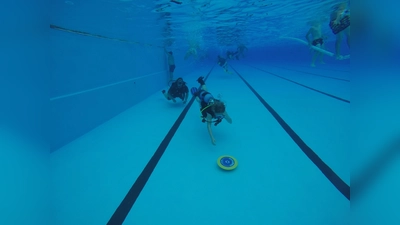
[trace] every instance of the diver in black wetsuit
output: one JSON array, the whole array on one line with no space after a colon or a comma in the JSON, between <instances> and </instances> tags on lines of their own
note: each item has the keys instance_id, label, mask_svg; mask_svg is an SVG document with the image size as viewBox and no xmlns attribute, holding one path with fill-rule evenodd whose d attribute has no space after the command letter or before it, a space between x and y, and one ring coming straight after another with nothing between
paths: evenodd
<instances>
[{"instance_id":1,"label":"diver in black wetsuit","mask_svg":"<svg viewBox=\"0 0 400 225\"><path fill-rule=\"evenodd\" d=\"M228 68L227 68L228 66L227 59L224 58L219 55L218 56L218 65L222 67L225 71L226 72L228 72Z\"/></svg>"},{"instance_id":2,"label":"diver in black wetsuit","mask_svg":"<svg viewBox=\"0 0 400 225\"><path fill-rule=\"evenodd\" d=\"M184 104L187 102L188 94L188 88L182 78L178 78L175 82L173 82L167 93L165 90L162 90L162 92L167 100L171 100L174 102L176 102L175 98L177 97L181 98Z\"/></svg>"}]
</instances>

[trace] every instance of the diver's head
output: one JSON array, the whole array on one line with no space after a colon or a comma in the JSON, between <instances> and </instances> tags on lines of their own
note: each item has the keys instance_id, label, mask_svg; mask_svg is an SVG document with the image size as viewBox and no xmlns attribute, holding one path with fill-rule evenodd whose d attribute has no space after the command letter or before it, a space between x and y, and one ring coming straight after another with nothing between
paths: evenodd
<instances>
[{"instance_id":1,"label":"diver's head","mask_svg":"<svg viewBox=\"0 0 400 225\"><path fill-rule=\"evenodd\" d=\"M212 103L213 111L216 113L221 113L221 114L225 112L225 104L223 102L219 101L214 101L213 105Z\"/></svg>"},{"instance_id":2,"label":"diver's head","mask_svg":"<svg viewBox=\"0 0 400 225\"><path fill-rule=\"evenodd\" d=\"M183 86L184 82L182 78L178 78L176 81L177 86L179 87Z\"/></svg>"}]
</instances>

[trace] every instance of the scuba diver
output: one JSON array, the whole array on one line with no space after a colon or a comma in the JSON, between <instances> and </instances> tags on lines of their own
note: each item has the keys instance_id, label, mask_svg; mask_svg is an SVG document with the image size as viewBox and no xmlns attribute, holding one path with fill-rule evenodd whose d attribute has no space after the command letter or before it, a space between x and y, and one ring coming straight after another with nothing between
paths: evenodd
<instances>
[{"instance_id":1,"label":"scuba diver","mask_svg":"<svg viewBox=\"0 0 400 225\"><path fill-rule=\"evenodd\" d=\"M199 91L196 87L191 88L192 95L196 97L196 99L200 104L200 110L203 123L207 121L207 129L211 139L212 144L215 145L216 141L213 135L211 127L212 122L216 127L224 119L231 124L232 120L226 111L225 104L219 100L214 98L212 94L208 92L207 88L203 79L205 77L200 77L196 80L202 85Z\"/></svg>"},{"instance_id":2,"label":"scuba diver","mask_svg":"<svg viewBox=\"0 0 400 225\"><path fill-rule=\"evenodd\" d=\"M171 100L175 103L176 102L175 98L178 97L182 99L184 105L187 101L188 95L188 88L186 85L186 84L182 78L178 78L175 82L173 82L167 93L165 90L162 90L162 92L167 100Z\"/></svg>"},{"instance_id":3,"label":"scuba diver","mask_svg":"<svg viewBox=\"0 0 400 225\"><path fill-rule=\"evenodd\" d=\"M227 71L228 73L228 68L227 68L228 66L227 59L224 58L219 55L218 56L218 65L222 67L226 73Z\"/></svg>"}]
</instances>

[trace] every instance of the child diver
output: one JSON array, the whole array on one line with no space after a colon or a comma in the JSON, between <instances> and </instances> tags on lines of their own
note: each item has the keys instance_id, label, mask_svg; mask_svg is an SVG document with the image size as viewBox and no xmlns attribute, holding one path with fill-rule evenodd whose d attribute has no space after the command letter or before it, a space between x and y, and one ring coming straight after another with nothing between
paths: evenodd
<instances>
[{"instance_id":1,"label":"child diver","mask_svg":"<svg viewBox=\"0 0 400 225\"><path fill-rule=\"evenodd\" d=\"M219 100L214 98L211 93L208 92L204 82L203 77L199 77L197 81L202 85L199 91L196 87L191 88L192 95L196 96L196 100L200 103L200 110L202 117L202 122L207 122L207 129L211 139L212 144L215 145L217 144L212 132L211 125L213 122L215 126L219 124L224 119L231 124L232 120L228 114L225 109L225 104Z\"/></svg>"}]
</instances>

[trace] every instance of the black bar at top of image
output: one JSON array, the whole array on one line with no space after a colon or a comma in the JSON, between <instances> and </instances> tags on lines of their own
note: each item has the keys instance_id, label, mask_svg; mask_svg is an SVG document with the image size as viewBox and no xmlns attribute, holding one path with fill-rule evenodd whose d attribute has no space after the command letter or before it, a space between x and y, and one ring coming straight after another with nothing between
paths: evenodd
<instances>
[{"instance_id":1,"label":"black bar at top of image","mask_svg":"<svg viewBox=\"0 0 400 225\"><path fill-rule=\"evenodd\" d=\"M322 159L303 141L279 115L254 89L235 69L231 66L236 73L244 82L250 89L273 116L292 139L300 148L305 154L319 169L332 184L350 201L350 186L345 183Z\"/></svg>"},{"instance_id":2,"label":"black bar at top of image","mask_svg":"<svg viewBox=\"0 0 400 225\"><path fill-rule=\"evenodd\" d=\"M148 163L147 164L135 182L110 219L106 225L122 225L130 211L140 194L165 151L177 130L182 122L195 99L193 95L191 99L184 109L167 134ZM215 65L214 65L205 77L205 81L208 78Z\"/></svg>"},{"instance_id":3,"label":"black bar at top of image","mask_svg":"<svg viewBox=\"0 0 400 225\"><path fill-rule=\"evenodd\" d=\"M314 91L325 95L341 101L348 103L350 103L350 101L346 99L341 98L325 92L312 88L297 82L286 78L270 72L262 69L260 69L256 67L250 66L252 67L259 70L272 75L288 81L294 83L298 85Z\"/></svg>"}]
</instances>

